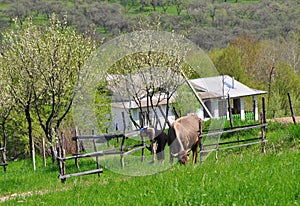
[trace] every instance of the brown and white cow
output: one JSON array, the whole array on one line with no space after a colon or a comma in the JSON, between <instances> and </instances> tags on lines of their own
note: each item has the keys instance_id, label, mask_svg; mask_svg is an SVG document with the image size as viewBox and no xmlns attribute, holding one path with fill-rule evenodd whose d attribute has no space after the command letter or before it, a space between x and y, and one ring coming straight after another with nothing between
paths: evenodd
<instances>
[{"instance_id":1,"label":"brown and white cow","mask_svg":"<svg viewBox=\"0 0 300 206\"><path fill-rule=\"evenodd\" d=\"M173 123L169 129L168 136L168 144L170 148L170 161L173 162L173 157L177 157L180 163L186 164L188 162L189 158L190 150L192 150L193 154L193 163L196 163L197 155L198 142L199 130L199 125L202 124L202 120L198 117L195 115L189 115L177 119Z\"/></svg>"}]
</instances>

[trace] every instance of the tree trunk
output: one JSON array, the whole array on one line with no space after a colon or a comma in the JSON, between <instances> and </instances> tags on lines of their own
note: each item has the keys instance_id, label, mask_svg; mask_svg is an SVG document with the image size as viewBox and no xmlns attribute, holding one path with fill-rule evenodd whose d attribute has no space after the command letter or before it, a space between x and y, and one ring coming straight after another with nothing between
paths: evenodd
<instances>
[{"instance_id":1,"label":"tree trunk","mask_svg":"<svg viewBox=\"0 0 300 206\"><path fill-rule=\"evenodd\" d=\"M32 121L30 111L30 105L28 104L25 108L25 115L27 120L28 126L29 146L30 144L30 156L32 157L33 169L34 170L36 170L35 155L34 142L32 134Z\"/></svg>"},{"instance_id":2,"label":"tree trunk","mask_svg":"<svg viewBox=\"0 0 300 206\"><path fill-rule=\"evenodd\" d=\"M51 145L53 146L50 146L52 160L53 165L56 161L56 151L55 146Z\"/></svg>"},{"instance_id":3,"label":"tree trunk","mask_svg":"<svg viewBox=\"0 0 300 206\"><path fill-rule=\"evenodd\" d=\"M275 68L273 65L269 74L268 90L268 108L269 106L270 99L271 93L271 88L272 84L271 86L272 82L272 76Z\"/></svg>"},{"instance_id":4,"label":"tree trunk","mask_svg":"<svg viewBox=\"0 0 300 206\"><path fill-rule=\"evenodd\" d=\"M5 120L4 120L1 125L2 127L3 141L3 145L4 151L2 153L2 159L4 164L6 164L6 148L7 140L6 135L5 124ZM4 172L6 172L6 165L4 165ZM2 147L2 143L0 139L0 148Z\"/></svg>"}]
</instances>

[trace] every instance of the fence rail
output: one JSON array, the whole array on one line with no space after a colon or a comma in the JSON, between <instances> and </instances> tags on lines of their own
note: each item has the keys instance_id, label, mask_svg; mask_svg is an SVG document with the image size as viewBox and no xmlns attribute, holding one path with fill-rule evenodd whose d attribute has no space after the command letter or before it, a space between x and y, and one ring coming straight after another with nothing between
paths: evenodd
<instances>
[{"instance_id":1,"label":"fence rail","mask_svg":"<svg viewBox=\"0 0 300 206\"><path fill-rule=\"evenodd\" d=\"M258 144L262 144L262 153L266 154L265 143L267 142L265 134L266 128L267 126L266 119L265 100L266 99L262 98L262 106L263 106L261 118L261 123L259 124L248 125L244 126L236 127L231 126L231 128L227 128L222 131L214 131L211 133L205 133L209 131L202 132L202 126L203 125L199 124L199 130L200 132L199 137L200 157L200 161L202 164L204 156L207 152L209 152L223 150L240 147L243 147ZM240 139L234 141L220 142L212 144L204 144L203 139L203 137L209 137L218 135L222 135L228 133L237 133L241 131L250 130L256 128L261 128L261 136L259 137L254 137L240 140ZM205 149L205 147L209 147L210 146L215 146L215 148L211 149ZM225 145L230 145L228 146L223 146ZM217 157L217 152L216 154L216 159ZM244 143L242 144L239 143Z\"/></svg>"},{"instance_id":2,"label":"fence rail","mask_svg":"<svg viewBox=\"0 0 300 206\"><path fill-rule=\"evenodd\" d=\"M265 153L265 142L267 142L265 135L265 131L267 126L267 123L263 123L259 124L251 125L246 126L236 127L233 129L229 128L222 131L204 134L204 132L203 134L200 127L200 131L199 137L200 153L200 161L203 162L203 155L208 152L223 150L239 147L249 146L251 145L258 144L262 143L262 152ZM222 135L228 133L234 133L247 130L254 129L256 128L261 128L261 135L260 137L256 137L245 139L240 140L240 139L233 141L220 142L211 144L204 144L203 141L203 137L209 137L218 135ZM211 146L215 146L215 148L213 149L205 149L205 147L209 147ZM221 147L223 145L229 145L231 146ZM244 143L245 144L240 144L240 143ZM236 145L231 145L234 144Z\"/></svg>"},{"instance_id":3,"label":"fence rail","mask_svg":"<svg viewBox=\"0 0 300 206\"><path fill-rule=\"evenodd\" d=\"M128 155L136 152L142 150L142 162L144 159L144 149L146 148L146 144L144 139L145 138L141 137L142 143L128 146L124 146L125 142L128 137L137 135L140 131L133 131L128 133L122 134L115 134L93 135L77 135L72 138L73 141L76 141L76 153L71 156L66 157L64 149L64 139L62 134L61 140L57 159L59 162L59 168L60 172L59 177L64 184L66 179L72 177L92 174L96 174L100 175L103 171L100 167L99 161L98 157L108 155L120 155L120 163L122 168L124 168L124 158ZM75 164L78 169L79 167L78 160L84 158L89 158L95 156L96 160L97 169L81 172L70 174L66 174L66 161L70 160L75 159ZM99 151L97 149L96 142L104 143L104 139L108 141L115 138L122 138L122 142L120 147L116 148ZM87 153L81 154L79 152L79 140L93 140L94 148L94 152Z\"/></svg>"}]
</instances>

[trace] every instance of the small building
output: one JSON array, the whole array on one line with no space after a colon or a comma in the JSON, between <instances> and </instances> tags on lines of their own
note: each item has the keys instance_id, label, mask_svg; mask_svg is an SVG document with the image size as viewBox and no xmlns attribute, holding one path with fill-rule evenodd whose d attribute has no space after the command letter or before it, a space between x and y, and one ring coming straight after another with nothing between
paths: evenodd
<instances>
[{"instance_id":1,"label":"small building","mask_svg":"<svg viewBox=\"0 0 300 206\"><path fill-rule=\"evenodd\" d=\"M234 79L234 78L228 75L223 75L221 76L209 77L189 80L192 86L193 86L204 103L205 107L207 108L208 112L202 107L197 115L201 118L206 119L210 118L209 112L213 118L218 118L225 117L229 120L228 101L229 96L231 103L231 108L232 114L241 119L241 120L245 120L247 116L251 115L254 120L259 120L258 107L258 96L267 93L266 91L259 90L251 88ZM251 110L245 110L245 98L252 98L251 105ZM249 103L249 99L247 102Z\"/></svg>"}]
</instances>

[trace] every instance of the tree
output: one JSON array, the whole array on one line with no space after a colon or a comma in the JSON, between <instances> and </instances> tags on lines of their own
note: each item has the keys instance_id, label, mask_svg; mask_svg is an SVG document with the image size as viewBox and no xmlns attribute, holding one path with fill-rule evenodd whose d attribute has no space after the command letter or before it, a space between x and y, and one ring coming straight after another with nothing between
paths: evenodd
<instances>
[{"instance_id":1,"label":"tree","mask_svg":"<svg viewBox=\"0 0 300 206\"><path fill-rule=\"evenodd\" d=\"M135 124L137 128L143 127L143 122L146 122L147 125L156 125L151 117L151 113L155 118L155 110L163 101L167 106L165 113L167 114L170 100L178 89L186 82L185 76L193 76L198 72L198 76L215 75L212 71L211 62L206 60L206 56L203 52L199 51L199 48L192 44L181 36L171 33L150 31L134 32L125 37L121 37L115 42L116 47L121 49L121 51L127 53L123 56L118 53L114 54L117 49L111 45L103 51L109 50L111 55L117 57L116 63L110 67L108 81L109 86L119 99L120 102L127 102L131 101L135 103L139 109L143 120L140 124ZM194 68L197 68L197 72L193 72ZM130 118L130 109L128 112ZM112 60L108 62L114 62Z\"/></svg>"},{"instance_id":2,"label":"tree","mask_svg":"<svg viewBox=\"0 0 300 206\"><path fill-rule=\"evenodd\" d=\"M197 25L204 25L208 23L207 19L207 15L208 16L206 12L207 8L207 4L209 4L205 1L201 1L195 0L189 3L187 10L189 15L193 20L194 20Z\"/></svg>"},{"instance_id":3,"label":"tree","mask_svg":"<svg viewBox=\"0 0 300 206\"><path fill-rule=\"evenodd\" d=\"M269 104L269 110L273 111L273 110L277 111L278 115L283 116L281 115L286 115L290 112L288 99L287 97L287 93L290 93L293 99L293 104L295 105L299 105L299 101L300 79L299 73L293 70L293 68L289 65L285 63L281 62L276 66L276 73L273 78L275 79L272 82L272 90L270 91L271 95L271 101L267 104ZM298 110L298 107L295 107L296 110Z\"/></svg>"},{"instance_id":4,"label":"tree","mask_svg":"<svg viewBox=\"0 0 300 206\"><path fill-rule=\"evenodd\" d=\"M237 47L230 45L229 45L223 50L216 50L210 54L210 56L220 74L227 74L231 76L232 76L239 81L244 82L247 80L246 72L245 69L242 64L242 60L241 56L242 56L241 52Z\"/></svg>"},{"instance_id":5,"label":"tree","mask_svg":"<svg viewBox=\"0 0 300 206\"><path fill-rule=\"evenodd\" d=\"M139 0L139 6L140 4L139 11L142 12L144 11L144 7L148 5L150 3L148 1L150 0Z\"/></svg>"},{"instance_id":6,"label":"tree","mask_svg":"<svg viewBox=\"0 0 300 206\"><path fill-rule=\"evenodd\" d=\"M32 61L35 57L35 53L33 47L32 49L33 41L37 32L37 28L32 26L31 21L26 21L21 25L16 22L15 26L17 28L14 32L13 30L6 32L3 36L3 50L2 61L4 65L7 78L7 83L12 96L18 108L24 111L25 116L28 124L28 134L29 138L30 152L33 162L33 168L35 171L35 158L34 141L32 133L32 105L35 100L33 94L33 84L37 83L39 78L38 73L38 68L32 66Z\"/></svg>"},{"instance_id":7,"label":"tree","mask_svg":"<svg viewBox=\"0 0 300 206\"><path fill-rule=\"evenodd\" d=\"M86 16L89 16L92 21L95 25L103 27L105 33L106 33L113 28L118 26L118 21L121 21L122 18L120 17L121 13L121 9L119 4L113 3L115 4L100 2L95 2L87 7L85 11L86 12Z\"/></svg>"},{"instance_id":8,"label":"tree","mask_svg":"<svg viewBox=\"0 0 300 206\"><path fill-rule=\"evenodd\" d=\"M0 133L2 137L2 139L0 139L0 148L4 148L4 152L2 152L2 158L5 163L6 160L7 138L7 128L6 128L9 117L14 104L12 100L12 96L10 94L8 90L9 89L6 81L6 77L4 72L5 66L4 68L3 63L1 60L0 65L1 63L0 70L0 126L1 128Z\"/></svg>"},{"instance_id":9,"label":"tree","mask_svg":"<svg viewBox=\"0 0 300 206\"><path fill-rule=\"evenodd\" d=\"M115 64L111 70L111 72L114 76L109 82L110 88L120 97L119 101L133 100L138 107L143 120L141 124L133 123L139 128L144 127L143 122L144 122L148 125L154 125L153 119L150 118L151 114L156 113L159 105L165 100L169 106L170 100L174 93L184 82L184 80L181 75L182 64L179 62L182 60L163 53L153 52L143 52L141 53L137 53L126 57ZM126 112L131 116L131 110ZM145 107L146 111L142 109ZM168 106L166 110L168 111Z\"/></svg>"},{"instance_id":10,"label":"tree","mask_svg":"<svg viewBox=\"0 0 300 206\"><path fill-rule=\"evenodd\" d=\"M128 14L129 10L134 6L134 1L124 0L120 0L120 4L122 5L124 9L126 14Z\"/></svg>"},{"instance_id":11,"label":"tree","mask_svg":"<svg viewBox=\"0 0 300 206\"><path fill-rule=\"evenodd\" d=\"M46 56L46 58L42 57L41 61L44 61L44 66L40 69L41 81L41 85L34 87L34 95L37 100L34 105L35 111L38 117L39 122L44 132L46 137L52 145L54 142L54 137L58 135L58 130L61 123L69 112L76 92L74 88L78 79L79 72L84 63L84 60L88 58L91 53L95 48L94 42L90 39L78 34L71 28L60 22L54 14L50 20L50 25L45 32L42 33L40 37L40 42L37 42L38 46L46 50L40 49L38 56ZM51 147L53 162L55 157L53 147Z\"/></svg>"},{"instance_id":12,"label":"tree","mask_svg":"<svg viewBox=\"0 0 300 206\"><path fill-rule=\"evenodd\" d=\"M185 2L182 0L172 0L172 3L175 5L178 17L180 15L185 6Z\"/></svg>"},{"instance_id":13,"label":"tree","mask_svg":"<svg viewBox=\"0 0 300 206\"><path fill-rule=\"evenodd\" d=\"M24 109L28 124L28 132L30 140L31 150L31 155L34 156L33 140L32 133L32 113L36 114L40 125L42 128L48 141L51 145L52 156L54 161L54 136L57 136L59 126L70 110L75 93L73 89L76 83L80 69L83 65L84 61L95 48L93 41L77 34L74 30L64 24L59 22L56 15L52 15L48 28L35 25L29 20L21 27L16 23L17 30L11 30L4 35L4 62L5 60L9 79L9 83L13 96L19 107Z\"/></svg>"},{"instance_id":14,"label":"tree","mask_svg":"<svg viewBox=\"0 0 300 206\"><path fill-rule=\"evenodd\" d=\"M9 7L5 10L4 11L8 17L9 17L11 22L13 22L13 19L16 18L17 18L20 24L30 15L32 3L31 1L19 0L13 0L11 6L12 7Z\"/></svg>"},{"instance_id":15,"label":"tree","mask_svg":"<svg viewBox=\"0 0 300 206\"><path fill-rule=\"evenodd\" d=\"M164 13L166 13L168 8L171 4L171 0L160 0L159 3L159 4L162 8Z\"/></svg>"}]
</instances>

